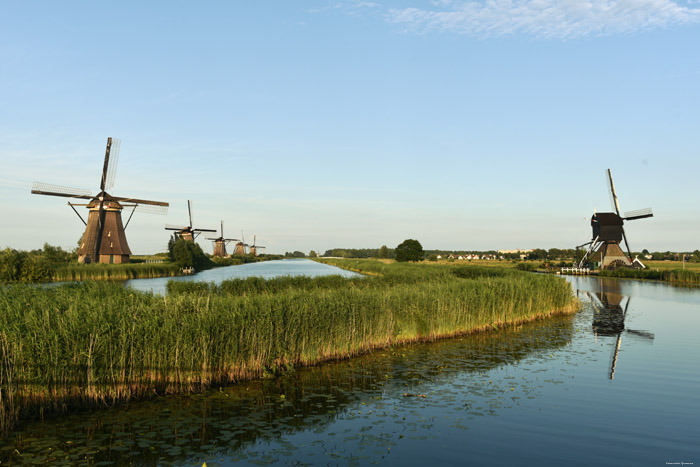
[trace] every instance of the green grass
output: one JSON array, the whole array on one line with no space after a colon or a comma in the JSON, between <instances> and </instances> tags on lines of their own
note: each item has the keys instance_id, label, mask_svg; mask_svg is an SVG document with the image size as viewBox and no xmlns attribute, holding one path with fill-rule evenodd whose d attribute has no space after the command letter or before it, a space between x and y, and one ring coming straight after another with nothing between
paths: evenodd
<instances>
[{"instance_id":1,"label":"green grass","mask_svg":"<svg viewBox=\"0 0 700 467\"><path fill-rule=\"evenodd\" d=\"M180 269L175 263L169 262L162 263L135 263L113 264L96 263L94 264L70 264L58 267L51 271L51 281L74 281L97 280L125 280L139 278L172 277L180 274Z\"/></svg>"},{"instance_id":2,"label":"green grass","mask_svg":"<svg viewBox=\"0 0 700 467\"><path fill-rule=\"evenodd\" d=\"M643 262L648 269L653 270L683 270L696 272L700 273L700 262L686 262L684 267L683 262L679 261L663 261L643 260Z\"/></svg>"},{"instance_id":3,"label":"green grass","mask_svg":"<svg viewBox=\"0 0 700 467\"><path fill-rule=\"evenodd\" d=\"M0 432L11 430L21 420L83 408L105 407L123 401L163 394L203 390L212 384L226 384L245 379L263 377L295 366L348 357L380 347L409 342L434 339L525 322L555 314L573 312L579 307L568 284L559 277L526 273L512 269L475 268L419 264L385 264L375 261L341 260L332 263L374 275L361 278L328 277L230 280L219 285L170 282L168 297L139 293L110 282L90 282L47 288L38 288L21 284L5 286L0 297Z\"/></svg>"},{"instance_id":4,"label":"green grass","mask_svg":"<svg viewBox=\"0 0 700 467\"><path fill-rule=\"evenodd\" d=\"M614 277L634 279L655 280L667 282L674 285L693 286L700 286L700 272L690 270L674 269L655 270L650 268L644 269L637 269L622 268L615 270L601 270L598 274L602 277Z\"/></svg>"}]
</instances>

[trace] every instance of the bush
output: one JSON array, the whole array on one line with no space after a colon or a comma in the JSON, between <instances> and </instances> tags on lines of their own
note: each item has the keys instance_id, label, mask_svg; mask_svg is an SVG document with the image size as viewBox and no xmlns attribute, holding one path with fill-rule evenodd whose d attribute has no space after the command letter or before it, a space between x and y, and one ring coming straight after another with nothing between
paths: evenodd
<instances>
[{"instance_id":1,"label":"bush","mask_svg":"<svg viewBox=\"0 0 700 467\"><path fill-rule=\"evenodd\" d=\"M0 252L0 281L5 282L15 282L20 280L23 263L27 256L27 252L22 252L8 248Z\"/></svg>"},{"instance_id":2,"label":"bush","mask_svg":"<svg viewBox=\"0 0 700 467\"><path fill-rule=\"evenodd\" d=\"M29 254L22 265L20 280L26 282L40 282L49 281L51 278L51 268L48 261L42 255Z\"/></svg>"},{"instance_id":3,"label":"bush","mask_svg":"<svg viewBox=\"0 0 700 467\"><path fill-rule=\"evenodd\" d=\"M197 243L188 241L180 237L172 245L172 259L180 268L190 268L192 267L198 270L210 268L213 264L211 260L206 256L201 248Z\"/></svg>"}]
</instances>

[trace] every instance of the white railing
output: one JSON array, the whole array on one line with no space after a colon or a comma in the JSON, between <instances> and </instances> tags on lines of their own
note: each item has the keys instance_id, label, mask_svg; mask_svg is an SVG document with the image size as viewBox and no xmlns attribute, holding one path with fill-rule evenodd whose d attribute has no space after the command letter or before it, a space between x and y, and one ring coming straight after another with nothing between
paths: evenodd
<instances>
[{"instance_id":1,"label":"white railing","mask_svg":"<svg viewBox=\"0 0 700 467\"><path fill-rule=\"evenodd\" d=\"M561 268L560 274L585 275L590 274L590 269L588 268L583 268L572 267L568 268Z\"/></svg>"}]
</instances>

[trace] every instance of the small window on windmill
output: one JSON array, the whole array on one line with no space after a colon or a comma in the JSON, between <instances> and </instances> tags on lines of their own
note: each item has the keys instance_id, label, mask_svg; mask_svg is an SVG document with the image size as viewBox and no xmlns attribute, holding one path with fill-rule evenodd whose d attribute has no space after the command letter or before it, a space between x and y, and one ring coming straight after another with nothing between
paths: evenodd
<instances>
[{"instance_id":1,"label":"small window on windmill","mask_svg":"<svg viewBox=\"0 0 700 467\"><path fill-rule=\"evenodd\" d=\"M110 242L110 248L113 248L113 242Z\"/></svg>"},{"instance_id":2,"label":"small window on windmill","mask_svg":"<svg viewBox=\"0 0 700 467\"><path fill-rule=\"evenodd\" d=\"M108 231L108 237L111 237L111 231Z\"/></svg>"},{"instance_id":3,"label":"small window on windmill","mask_svg":"<svg viewBox=\"0 0 700 467\"><path fill-rule=\"evenodd\" d=\"M85 246L84 241L81 245L81 248L84 248Z\"/></svg>"}]
</instances>

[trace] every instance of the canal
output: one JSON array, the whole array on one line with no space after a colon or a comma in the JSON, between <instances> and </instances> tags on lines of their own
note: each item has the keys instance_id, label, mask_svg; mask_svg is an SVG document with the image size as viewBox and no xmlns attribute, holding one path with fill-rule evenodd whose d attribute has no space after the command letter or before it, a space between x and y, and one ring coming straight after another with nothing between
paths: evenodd
<instances>
[{"instance_id":1,"label":"canal","mask_svg":"<svg viewBox=\"0 0 700 467\"><path fill-rule=\"evenodd\" d=\"M574 316L557 317L513 328L423 344L400 346L355 358L290 372L280 377L215 388L203 394L164 397L88 414L77 414L54 420L29 424L0 441L0 462L118 465L300 465L662 465L673 463L700 463L700 368L697 357L700 353L700 290L671 287L665 284L584 277L567 278L585 306Z\"/></svg>"}]
</instances>

